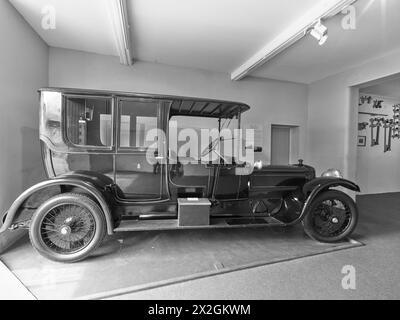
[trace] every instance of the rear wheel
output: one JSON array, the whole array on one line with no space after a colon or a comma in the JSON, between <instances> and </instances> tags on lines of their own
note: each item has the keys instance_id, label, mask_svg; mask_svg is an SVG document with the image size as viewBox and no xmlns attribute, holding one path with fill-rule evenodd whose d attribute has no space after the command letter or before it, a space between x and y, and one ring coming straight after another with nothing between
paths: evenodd
<instances>
[{"instance_id":1,"label":"rear wheel","mask_svg":"<svg viewBox=\"0 0 400 320\"><path fill-rule=\"evenodd\" d=\"M304 219L303 224L306 233L313 239L323 242L331 243L340 241L348 237L354 230L357 224L358 218L358 211L355 203L352 198L342 192L334 190L330 190L318 196L312 203L308 213Z\"/></svg>"},{"instance_id":2,"label":"rear wheel","mask_svg":"<svg viewBox=\"0 0 400 320\"><path fill-rule=\"evenodd\" d=\"M54 261L68 263L76 262L84 259L92 253L100 244L106 233L106 225L104 215L99 206L91 199L86 196L78 194L67 193L53 197L40 206L35 213L32 219L29 233L31 242L34 248L43 256Z\"/></svg>"}]
</instances>

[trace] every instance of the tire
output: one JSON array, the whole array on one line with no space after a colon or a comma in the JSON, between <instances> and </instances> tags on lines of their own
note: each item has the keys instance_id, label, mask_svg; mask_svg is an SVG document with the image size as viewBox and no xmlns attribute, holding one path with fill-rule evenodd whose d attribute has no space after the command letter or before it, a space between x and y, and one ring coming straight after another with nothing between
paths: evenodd
<instances>
[{"instance_id":1,"label":"tire","mask_svg":"<svg viewBox=\"0 0 400 320\"><path fill-rule=\"evenodd\" d=\"M96 250L101 243L106 233L106 223L104 214L96 202L86 196L80 194L64 193L53 197L41 205L33 215L29 231L29 236L33 247L43 256L53 261L65 263L71 263L83 260Z\"/></svg>"},{"instance_id":2,"label":"tire","mask_svg":"<svg viewBox=\"0 0 400 320\"><path fill-rule=\"evenodd\" d=\"M317 196L311 205L303 221L304 230L309 237L320 242L331 243L339 242L350 236L356 227L358 220L358 209L353 199L346 194L342 192L334 190L329 190Z\"/></svg>"}]
</instances>

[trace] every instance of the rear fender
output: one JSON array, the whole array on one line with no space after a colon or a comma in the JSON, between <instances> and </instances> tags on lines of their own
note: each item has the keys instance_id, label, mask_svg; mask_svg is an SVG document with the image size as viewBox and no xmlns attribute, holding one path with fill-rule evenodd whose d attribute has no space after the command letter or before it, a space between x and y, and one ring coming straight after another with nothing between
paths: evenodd
<instances>
[{"instance_id":1,"label":"rear fender","mask_svg":"<svg viewBox=\"0 0 400 320\"><path fill-rule=\"evenodd\" d=\"M111 209L109 204L107 201L109 197L108 192L107 183L113 181L107 177L102 177L96 174L94 176L89 173L83 172L76 172L70 174L61 176L54 179L44 181L37 184L28 189L19 196L14 202L9 209L3 225L0 229L0 233L4 232L12 226L16 215L23 205L30 197L43 190L55 187L69 187L82 189L86 193L88 194L96 200L100 206L104 214L106 221L108 234L113 234L114 224Z\"/></svg>"}]
</instances>

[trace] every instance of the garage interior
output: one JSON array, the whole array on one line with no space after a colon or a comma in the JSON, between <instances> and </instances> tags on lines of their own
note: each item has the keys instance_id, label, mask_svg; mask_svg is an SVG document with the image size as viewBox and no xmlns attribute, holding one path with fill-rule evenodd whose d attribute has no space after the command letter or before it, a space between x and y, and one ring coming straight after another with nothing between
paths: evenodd
<instances>
[{"instance_id":1,"label":"garage interior","mask_svg":"<svg viewBox=\"0 0 400 320\"><path fill-rule=\"evenodd\" d=\"M0 212L5 212L23 191L47 178L43 168L39 136L38 89L47 87L88 89L184 96L244 102L252 108L242 118L244 128L255 130L255 145L263 147L256 159L266 164L295 164L301 159L316 170L317 177L330 168L339 169L345 178L358 184L362 192L349 194L356 199L360 214L358 227L348 241L337 244L321 244L305 236L301 225L292 228L150 231L110 236L89 260L70 265L49 262L34 251L25 231L0 233L0 281L7 290L0 289L0 299L316 299L399 299L400 227L400 170L398 166L400 156L399 129L400 95L400 40L395 31L400 28L400 2L395 0L361 0L355 1L325 0L281 1L197 0L79 0L11 0L0 2L0 35L3 45L0 54L0 91L2 98L0 175L3 185L0 189ZM329 30L327 42L319 44L313 36L305 32L316 20L318 16ZM345 289L342 285L344 266L354 266L357 277L356 288ZM121 3L126 3L125 11L129 28L124 27L116 9Z\"/></svg>"}]
</instances>

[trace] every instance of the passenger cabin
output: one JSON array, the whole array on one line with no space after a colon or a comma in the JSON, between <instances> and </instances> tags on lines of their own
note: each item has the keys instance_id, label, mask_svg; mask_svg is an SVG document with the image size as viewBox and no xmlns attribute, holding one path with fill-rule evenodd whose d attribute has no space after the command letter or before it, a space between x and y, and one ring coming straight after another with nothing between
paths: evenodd
<instances>
[{"instance_id":1,"label":"passenger cabin","mask_svg":"<svg viewBox=\"0 0 400 320\"><path fill-rule=\"evenodd\" d=\"M230 165L225 165L228 158L223 155L216 156L214 150L209 150L205 155L213 154L204 161L204 149L201 149L201 143L188 143L185 134L191 138L201 137L201 129L218 130L215 142L220 143L219 132L224 129L240 129L241 114L250 109L246 104L235 102L168 96L103 91L51 88L40 89L41 106L40 121L40 135L46 171L50 178L78 171L92 172L106 176L115 184L117 198L122 201L135 203L158 202L190 197L233 200L248 197L247 188L248 180L241 177L249 171L244 170L245 164L238 165L234 156L229 158ZM146 138L153 132L162 132L166 135L153 136L153 141ZM234 138L220 142L224 145L231 144ZM205 144L210 148L214 148L212 139Z\"/></svg>"}]
</instances>

